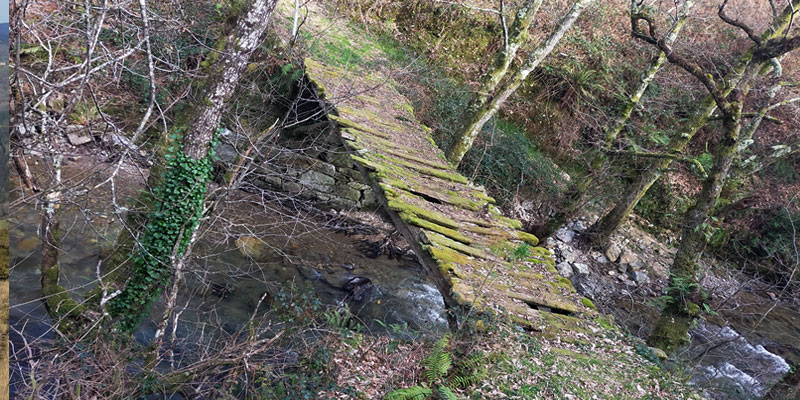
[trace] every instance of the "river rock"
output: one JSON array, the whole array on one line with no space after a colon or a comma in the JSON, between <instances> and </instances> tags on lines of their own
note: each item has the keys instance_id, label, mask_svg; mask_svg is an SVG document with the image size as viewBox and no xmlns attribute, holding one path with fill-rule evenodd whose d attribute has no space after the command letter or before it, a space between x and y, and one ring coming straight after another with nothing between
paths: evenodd
<instances>
[{"instance_id":1,"label":"river rock","mask_svg":"<svg viewBox=\"0 0 800 400\"><path fill-rule=\"evenodd\" d=\"M27 237L17 242L15 246L18 251L25 253L32 251L39 247L41 243L38 238L34 237Z\"/></svg>"},{"instance_id":2,"label":"river rock","mask_svg":"<svg viewBox=\"0 0 800 400\"><path fill-rule=\"evenodd\" d=\"M586 230L587 228L583 222L584 221L579 220L577 221L576 221L572 224L571 229L577 232L582 232Z\"/></svg>"},{"instance_id":3,"label":"river rock","mask_svg":"<svg viewBox=\"0 0 800 400\"><path fill-rule=\"evenodd\" d=\"M597 252L593 252L592 255L593 258L597 263L604 264L608 263L609 260L608 259L605 255L602 254Z\"/></svg>"},{"instance_id":4,"label":"river rock","mask_svg":"<svg viewBox=\"0 0 800 400\"><path fill-rule=\"evenodd\" d=\"M254 260L261 262L267 262L279 260L280 256L273 252L268 245L258 238L254 236L243 236L235 240L236 246L242 254Z\"/></svg>"},{"instance_id":5,"label":"river rock","mask_svg":"<svg viewBox=\"0 0 800 400\"><path fill-rule=\"evenodd\" d=\"M590 273L588 265L584 263L574 263L573 266L574 271L579 275L587 275Z\"/></svg>"},{"instance_id":6,"label":"river rock","mask_svg":"<svg viewBox=\"0 0 800 400\"><path fill-rule=\"evenodd\" d=\"M641 260L637 260L632 263L628 264L629 263L624 263L620 264L628 267L626 268L634 271L638 271L644 269L645 265L644 264Z\"/></svg>"},{"instance_id":7,"label":"river rock","mask_svg":"<svg viewBox=\"0 0 800 400\"><path fill-rule=\"evenodd\" d=\"M575 232L569 229L565 228L560 228L556 233L556 237L561 241L565 243L569 243L572 242L573 238L574 238Z\"/></svg>"},{"instance_id":8,"label":"river rock","mask_svg":"<svg viewBox=\"0 0 800 400\"><path fill-rule=\"evenodd\" d=\"M370 292L374 286L371 280L368 278L360 276L355 276L346 283L343 288L348 292L352 299L358 301L362 301L367 298Z\"/></svg>"},{"instance_id":9,"label":"river rock","mask_svg":"<svg viewBox=\"0 0 800 400\"><path fill-rule=\"evenodd\" d=\"M612 262L616 262L620 257L622 251L617 243L611 242L605 251L605 255L608 259L608 260Z\"/></svg>"},{"instance_id":10,"label":"river rock","mask_svg":"<svg viewBox=\"0 0 800 400\"><path fill-rule=\"evenodd\" d=\"M565 276L563 277L569 278L573 275L573 271L572 267L570 263L566 261L564 261L556 265L556 268L560 275Z\"/></svg>"}]
</instances>

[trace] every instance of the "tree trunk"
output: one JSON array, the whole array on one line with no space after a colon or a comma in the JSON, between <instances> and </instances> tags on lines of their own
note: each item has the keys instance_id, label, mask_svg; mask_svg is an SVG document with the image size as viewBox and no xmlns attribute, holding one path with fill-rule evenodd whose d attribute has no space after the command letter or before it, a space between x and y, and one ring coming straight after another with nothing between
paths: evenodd
<instances>
[{"instance_id":1,"label":"tree trunk","mask_svg":"<svg viewBox=\"0 0 800 400\"><path fill-rule=\"evenodd\" d=\"M592 225L588 231L588 235L597 245L603 245L608 239L628 217L638 203L648 190L670 165L673 160L669 158L653 160L647 169L634 178L634 182L628 185L625 192L616 204L614 208ZM670 154L680 154L693 137L695 133L703 127L716 108L713 98L709 95L704 100L692 120L688 123L685 131L672 138L665 153Z\"/></svg>"},{"instance_id":2,"label":"tree trunk","mask_svg":"<svg viewBox=\"0 0 800 400\"><path fill-rule=\"evenodd\" d=\"M601 244L607 241L611 234L624 222L647 191L671 164L672 159L660 159L653 162L646 170L636 177L634 183L630 185L619 201L611 211L597 221L588 231L590 239L596 243ZM666 152L670 154L680 154L699 129L703 127L716 108L713 97L709 95L704 99L694 117L688 124L688 129L671 139ZM792 23L794 10L800 6L800 0L793 0L791 4L786 7L782 13L765 31L760 37L765 41L780 37L787 27ZM740 56L732 71L723 80L726 89L720 92L726 97L738 84L751 61L756 48L754 47ZM768 60L761 67L759 73L763 74L767 72L771 64ZM744 96L750 88L746 87L742 88Z\"/></svg>"},{"instance_id":3,"label":"tree trunk","mask_svg":"<svg viewBox=\"0 0 800 400\"><path fill-rule=\"evenodd\" d=\"M219 127L225 103L229 99L246 67L250 56L259 44L277 0L253 0L239 17L231 33L225 39L221 59L211 58L211 71L201 99L186 131L181 139L180 150L167 156L167 165L161 182L155 190L155 205L147 219L147 224L140 238L141 248L134 256L132 276L121 293L112 300L109 307L110 314L118 320L119 328L124 331L132 331L147 314L151 303L173 279L175 263L182 261L191 244L191 239L200 222L204 210L206 187L211 175L211 162L209 155L214 135Z\"/></svg>"},{"instance_id":4,"label":"tree trunk","mask_svg":"<svg viewBox=\"0 0 800 400\"><path fill-rule=\"evenodd\" d=\"M479 110L484 106L496 89L501 80L506 76L511 65L514 60L519 49L527 40L529 35L528 30L531 23L541 5L544 0L526 0L524 4L518 8L515 14L515 19L507 33L504 33L504 45L502 50L500 50L496 56L492 71L483 77L482 83L475 96L468 106L468 113L472 114Z\"/></svg>"},{"instance_id":5,"label":"tree trunk","mask_svg":"<svg viewBox=\"0 0 800 400\"><path fill-rule=\"evenodd\" d=\"M611 149L618 136L649 85L666 60L666 55L661 51L658 56L654 58L647 70L642 76L638 86L629 98L624 108L612 127L606 130L602 149L594 151L591 159L589 171L573 180L564 197L563 205L559 211L543 226L535 229L534 234L541 238L548 237L573 217L575 213L585 201L585 194L594 181L594 174L605 165L606 158L605 151ZM694 1L685 1L678 20L673 25L665 40L669 46L675 41L687 18ZM634 0L632 7L639 3Z\"/></svg>"},{"instance_id":6,"label":"tree trunk","mask_svg":"<svg viewBox=\"0 0 800 400\"><path fill-rule=\"evenodd\" d=\"M697 279L697 263L706 245L705 224L718 199L736 152L740 140L742 100L740 93L734 93L735 98L731 110L726 113L723 122L725 134L714 154L714 163L694 206L687 211L684 218L680 244L670 271L670 280L667 295L671 297L648 340L648 345L659 348L671 354L686 342L691 321L701 312L704 301Z\"/></svg>"},{"instance_id":7,"label":"tree trunk","mask_svg":"<svg viewBox=\"0 0 800 400\"><path fill-rule=\"evenodd\" d=\"M553 50L555 46L574 23L585 8L589 6L594 0L577 0L567 14L563 17L555 31L548 37L546 41L531 52L524 63L500 89L496 96L487 102L471 116L466 128L459 134L453 147L446 156L452 167L457 167L488 120L495 115L499 108L507 99L510 95L514 93L532 71L536 69L546 56Z\"/></svg>"}]
</instances>

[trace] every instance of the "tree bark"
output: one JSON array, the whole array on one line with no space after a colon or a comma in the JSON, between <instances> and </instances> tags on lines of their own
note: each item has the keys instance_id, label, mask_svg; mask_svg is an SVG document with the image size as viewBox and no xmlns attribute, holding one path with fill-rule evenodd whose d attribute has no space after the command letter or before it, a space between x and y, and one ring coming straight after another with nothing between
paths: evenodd
<instances>
[{"instance_id":1,"label":"tree bark","mask_svg":"<svg viewBox=\"0 0 800 400\"><path fill-rule=\"evenodd\" d=\"M614 208L596 222L588 231L590 239L599 245L607 241L611 234L624 222L647 191L671 164L672 160L664 159L651 163L647 169L636 177L633 184L629 185L620 200L616 204ZM672 139L668 146L667 153L681 154L696 132L703 127L716 108L713 95L708 95L704 100L693 118L688 124L688 128ZM786 28L793 22L793 13L800 5L800 0L793 0L764 32L760 37L765 41L781 37ZM752 60L758 46L753 46L740 57L732 71L722 81L728 83L719 92L723 97L728 95L733 87L737 86L742 75ZM770 63L766 61L760 72L765 73ZM743 87L745 96L748 89Z\"/></svg>"},{"instance_id":2,"label":"tree bark","mask_svg":"<svg viewBox=\"0 0 800 400\"><path fill-rule=\"evenodd\" d=\"M606 129L602 149L593 152L591 158L589 172L576 178L566 191L562 208L553 215L544 226L535 229L535 234L539 237L547 237L551 235L568 221L585 201L586 192L594 181L594 173L604 165L606 160L605 152L611 148L641 99L645 91L663 65L666 60L666 54L662 51L652 61L648 68L642 76L636 89L631 95L621 113L612 126ZM672 26L665 39L668 45L672 45L677 38L680 31L684 26L690 11L695 2L690 0L684 3L678 18ZM640 4L634 0L631 6L633 11Z\"/></svg>"},{"instance_id":3,"label":"tree bark","mask_svg":"<svg viewBox=\"0 0 800 400\"><path fill-rule=\"evenodd\" d=\"M537 13L543 1L544 0L526 0L524 4L520 6L515 14L515 19L507 33L504 33L504 45L502 50L496 55L492 71L483 77L482 83L475 96L468 106L468 113L472 114L479 110L484 106L496 89L501 80L507 75L510 67L514 60L519 49L527 40L529 36L528 30L533 19Z\"/></svg>"},{"instance_id":4,"label":"tree bark","mask_svg":"<svg viewBox=\"0 0 800 400\"><path fill-rule=\"evenodd\" d=\"M704 301L697 279L697 263L706 245L705 224L720 195L727 175L736 153L740 138L742 101L741 95L734 93L735 99L732 108L723 121L725 134L714 154L714 164L693 207L686 211L684 218L680 244L670 271L670 279L667 295L671 297L648 340L648 345L659 348L671 354L686 342L691 321L701 312Z\"/></svg>"},{"instance_id":5,"label":"tree bark","mask_svg":"<svg viewBox=\"0 0 800 400\"><path fill-rule=\"evenodd\" d=\"M174 271L173 264L181 261L187 252L204 210L206 187L210 172L205 170L209 166L207 158L214 135L218 129L225 104L233 93L240 78L246 69L250 56L257 48L278 0L252 0L239 17L234 27L219 48L222 52L221 57L210 57L210 73L199 103L182 138L180 153L171 156L173 161L164 172L164 179L155 190L155 205L147 219L148 224L139 239L146 249L139 249L131 278L120 294L110 302L110 314L118 319L120 327L127 331L133 330L147 313L150 303L173 278ZM166 200L168 194L181 192L187 195L185 203ZM183 221L177 226L174 222L176 218Z\"/></svg>"},{"instance_id":6,"label":"tree bark","mask_svg":"<svg viewBox=\"0 0 800 400\"><path fill-rule=\"evenodd\" d=\"M590 5L594 0L577 0L567 14L563 17L555 31L551 33L547 40L531 52L523 64L500 88L495 96L481 107L470 117L470 121L458 136L452 149L448 153L447 158L452 167L457 167L479 134L486 122L494 116L500 107L517 89L523 83L527 77L544 59L552 51L563 36L571 27L586 7Z\"/></svg>"}]
</instances>

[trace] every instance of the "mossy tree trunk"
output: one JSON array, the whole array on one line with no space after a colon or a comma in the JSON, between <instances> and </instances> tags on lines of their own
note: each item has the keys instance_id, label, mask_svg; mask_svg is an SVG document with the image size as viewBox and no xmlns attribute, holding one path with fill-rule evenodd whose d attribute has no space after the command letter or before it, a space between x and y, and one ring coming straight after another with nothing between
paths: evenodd
<instances>
[{"instance_id":1,"label":"mossy tree trunk","mask_svg":"<svg viewBox=\"0 0 800 400\"><path fill-rule=\"evenodd\" d=\"M739 147L744 99L751 85L750 79L741 80L742 75L753 77L756 73L737 73L733 83L726 79L719 80L701 66L679 54L666 45L663 39L656 36L657 29L655 21L644 9L631 14L632 32L635 37L657 47L665 53L669 61L694 77L706 88L722 115L724 134L713 154L713 165L694 204L684 215L680 244L671 268L665 308L648 340L649 345L663 349L668 353L673 352L686 342L691 322L698 316L703 308L705 297L697 280L698 260L706 245L706 227L707 221L718 199L731 165ZM766 41L753 35L751 29L740 22L731 20L724 14L724 2L717 13L722 20L745 31L755 44L749 53L754 56L745 58L749 65L751 60L757 65L744 68L755 72L758 66L795 48L794 39L779 39ZM791 21L794 11L791 3L786 11L787 20ZM643 22L647 24L644 30L639 24Z\"/></svg>"},{"instance_id":2,"label":"mossy tree trunk","mask_svg":"<svg viewBox=\"0 0 800 400\"><path fill-rule=\"evenodd\" d=\"M452 149L447 153L447 159L452 166L457 167L480 133L483 127L496 113L504 102L515 92L528 76L547 57L564 35L571 27L580 15L594 0L577 0L567 14L562 18L557 27L544 42L529 54L525 61L503 85L497 90L496 94L475 112L471 115L469 121L457 137Z\"/></svg>"},{"instance_id":3,"label":"mossy tree trunk","mask_svg":"<svg viewBox=\"0 0 800 400\"><path fill-rule=\"evenodd\" d=\"M713 166L694 205L685 214L679 247L670 270L670 279L667 293L668 299L667 304L648 339L648 345L662 349L668 353L672 353L685 343L692 320L699 315L704 299L697 280L698 260L706 245L705 226L713 208L718 200L730 167L736 154L741 128L741 115L742 101L740 92L735 92L733 103L725 113L724 125L725 133L715 152Z\"/></svg>"},{"instance_id":4,"label":"mossy tree trunk","mask_svg":"<svg viewBox=\"0 0 800 400\"><path fill-rule=\"evenodd\" d=\"M526 0L517 10L515 14L515 18L511 26L503 35L504 44L502 49L496 54L492 70L482 79L482 83L468 107L468 113L475 113L483 107L495 91L498 85L507 74L514 60L519 49L527 40L529 36L528 30L543 1L544 0ZM505 26L505 20L501 14L501 20Z\"/></svg>"},{"instance_id":5,"label":"mossy tree trunk","mask_svg":"<svg viewBox=\"0 0 800 400\"><path fill-rule=\"evenodd\" d=\"M591 226L588 232L592 241L598 244L604 244L608 239L628 217L638 203L650 188L663 174L674 160L670 158L655 159L643 172L633 178L633 183L627 186L625 191L612 209ZM670 140L665 153L673 155L681 154L693 137L707 122L717 107L714 96L708 95L702 102L692 118L679 133ZM756 44L739 57L731 71L722 80L722 85L717 92L721 97L725 97L737 86L747 68L754 59L754 55L760 46ZM800 0L793 0L771 24L760 37L764 43L779 39L790 25L792 21L793 10L800 8ZM757 59L757 63L762 64L759 73L766 73L772 64L769 60ZM748 93L749 87L742 87L744 94Z\"/></svg>"},{"instance_id":6,"label":"mossy tree trunk","mask_svg":"<svg viewBox=\"0 0 800 400\"><path fill-rule=\"evenodd\" d=\"M72 322L72 318L76 318L83 312L83 306L73 300L65 288L60 285L60 275L59 254L61 246L59 227L59 212L62 199L60 188L61 184L61 170L63 155L56 153L53 157L53 181L51 186L52 190L45 195L42 218L39 229L41 243L40 280L43 299L48 313L58 325L63 327Z\"/></svg>"},{"instance_id":7,"label":"mossy tree trunk","mask_svg":"<svg viewBox=\"0 0 800 400\"><path fill-rule=\"evenodd\" d=\"M561 207L543 226L536 228L534 233L540 237L548 237L575 215L575 213L585 201L586 193L593 183L595 174L602 169L606 162L606 152L613 146L632 113L639 103L647 88L666 61L666 55L662 50L651 62L647 70L643 73L636 89L632 92L620 114L612 126L608 127L605 132L602 147L592 152L587 173L576 177L569 186L564 196ZM690 11L695 2L690 0L684 3L678 18L672 26L665 39L667 45L672 45L677 38L680 31L684 26ZM633 0L631 6L634 11L640 4L637 0Z\"/></svg>"},{"instance_id":8,"label":"mossy tree trunk","mask_svg":"<svg viewBox=\"0 0 800 400\"><path fill-rule=\"evenodd\" d=\"M176 265L180 265L191 246L204 211L206 188L211 172L210 152L214 138L220 124L224 106L233 93L240 78L246 69L250 56L259 45L277 0L252 0L244 8L230 34L224 38L219 57L213 57L213 63L208 64L210 72L195 110L192 114L188 125L179 142L173 144L178 150L173 154L169 154L160 185L154 189L155 203L147 219L146 226L139 238L141 245L134 254L132 274L124 289L110 302L109 312L118 322L120 328L125 331L132 331L147 313L151 303L169 284L174 277Z\"/></svg>"}]
</instances>

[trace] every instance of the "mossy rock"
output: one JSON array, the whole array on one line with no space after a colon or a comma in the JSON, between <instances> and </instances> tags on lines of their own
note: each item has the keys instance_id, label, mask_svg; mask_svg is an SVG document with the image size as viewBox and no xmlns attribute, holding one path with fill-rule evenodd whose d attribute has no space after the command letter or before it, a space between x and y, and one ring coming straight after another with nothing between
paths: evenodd
<instances>
[{"instance_id":1,"label":"mossy rock","mask_svg":"<svg viewBox=\"0 0 800 400\"><path fill-rule=\"evenodd\" d=\"M581 297L581 302L584 306L593 310L596 310L596 307L594 303L589 299L585 297Z\"/></svg>"}]
</instances>

